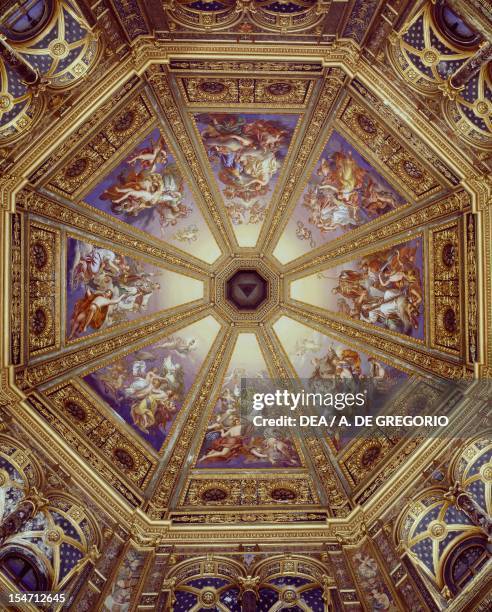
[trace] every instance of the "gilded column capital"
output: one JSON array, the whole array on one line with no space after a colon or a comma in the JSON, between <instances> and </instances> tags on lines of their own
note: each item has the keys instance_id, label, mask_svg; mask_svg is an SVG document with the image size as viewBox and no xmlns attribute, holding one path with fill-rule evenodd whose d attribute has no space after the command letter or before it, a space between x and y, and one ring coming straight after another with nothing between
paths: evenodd
<instances>
[{"instance_id":1,"label":"gilded column capital","mask_svg":"<svg viewBox=\"0 0 492 612\"><path fill-rule=\"evenodd\" d=\"M238 581L240 585L241 589L243 593L247 591L253 591L257 594L260 580L260 576L251 576L249 575L245 577L238 577Z\"/></svg>"},{"instance_id":2,"label":"gilded column capital","mask_svg":"<svg viewBox=\"0 0 492 612\"><path fill-rule=\"evenodd\" d=\"M328 607L332 602L332 590L336 588L336 583L334 579L330 576L324 574L321 578L322 594L323 600Z\"/></svg>"},{"instance_id":3,"label":"gilded column capital","mask_svg":"<svg viewBox=\"0 0 492 612\"><path fill-rule=\"evenodd\" d=\"M452 504L456 504L458 497L465 492L462 486L459 482L455 482L452 486L450 486L448 491L444 494L444 498Z\"/></svg>"},{"instance_id":4,"label":"gilded column capital","mask_svg":"<svg viewBox=\"0 0 492 612\"><path fill-rule=\"evenodd\" d=\"M39 491L33 486L28 495L24 499L25 502L30 502L33 506L33 516L42 510L46 508L49 504L49 500Z\"/></svg>"},{"instance_id":5,"label":"gilded column capital","mask_svg":"<svg viewBox=\"0 0 492 612\"><path fill-rule=\"evenodd\" d=\"M172 591L174 588L176 584L176 579L177 578L174 577L170 578L165 578L162 584L162 590L165 591Z\"/></svg>"},{"instance_id":6,"label":"gilded column capital","mask_svg":"<svg viewBox=\"0 0 492 612\"><path fill-rule=\"evenodd\" d=\"M452 80L452 76L445 81L439 84L438 83L438 88L442 93L444 97L450 100L454 101L463 90L465 86L463 85L455 86Z\"/></svg>"},{"instance_id":7,"label":"gilded column capital","mask_svg":"<svg viewBox=\"0 0 492 612\"><path fill-rule=\"evenodd\" d=\"M89 563L95 564L101 557L101 553L98 549L97 545L92 545L89 550L87 554L87 559Z\"/></svg>"},{"instance_id":8,"label":"gilded column capital","mask_svg":"<svg viewBox=\"0 0 492 612\"><path fill-rule=\"evenodd\" d=\"M35 517L37 513L47 507L49 502L34 486L27 496L21 499L15 508L8 514L4 517L0 524L0 545L4 543L8 538L14 536L20 532L28 522Z\"/></svg>"},{"instance_id":9,"label":"gilded column capital","mask_svg":"<svg viewBox=\"0 0 492 612\"><path fill-rule=\"evenodd\" d=\"M448 586L444 586L442 590L441 589L441 594L444 598L446 601L450 601L453 597L453 595L450 590Z\"/></svg>"}]
</instances>

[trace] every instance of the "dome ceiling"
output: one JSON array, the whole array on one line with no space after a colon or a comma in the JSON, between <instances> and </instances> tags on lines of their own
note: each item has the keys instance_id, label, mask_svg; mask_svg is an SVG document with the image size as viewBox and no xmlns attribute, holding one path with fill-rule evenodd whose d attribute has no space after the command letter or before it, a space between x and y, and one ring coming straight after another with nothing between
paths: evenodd
<instances>
[{"instance_id":1,"label":"dome ceiling","mask_svg":"<svg viewBox=\"0 0 492 612\"><path fill-rule=\"evenodd\" d=\"M470 191L462 186L455 148L433 127L430 136L408 126L412 106L365 62L357 67L350 45L338 47L321 62L312 55L268 59L245 51L241 59L210 58L178 47L164 52L158 46L139 49L138 70L123 62L91 92L72 125L70 111L56 124L57 140L48 131L26 164L24 185L17 192L11 227L12 381L29 399L35 421L49 426L81 464L111 485L122 504L141 509L152 519L172 519L175 523L250 522L247 510L255 505L257 521L320 523L331 517L345 518L358 503L364 504L381 487L382 475L399 469L419 443L380 433L376 439L341 437L295 439L273 429L260 437L238 423L240 378L378 377L381 394L408 382L398 399L409 404L421 379L430 381L430 398L444 378L471 378L478 333L468 314L476 305L475 222ZM171 20L179 31L191 25L193 3L180 3ZM223 2L212 15L233 27L232 3ZM269 18L267 3L258 2L258 13L250 13L256 29ZM317 27L309 1L298 10ZM23 298L18 287L29 287Z\"/></svg>"}]
</instances>

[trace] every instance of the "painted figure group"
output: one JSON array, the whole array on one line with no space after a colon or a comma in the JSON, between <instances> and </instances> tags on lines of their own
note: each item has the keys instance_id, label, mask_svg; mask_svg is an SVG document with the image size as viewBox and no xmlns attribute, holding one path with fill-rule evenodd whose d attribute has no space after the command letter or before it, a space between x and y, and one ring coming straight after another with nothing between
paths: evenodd
<instances>
[{"instance_id":1,"label":"painted figure group","mask_svg":"<svg viewBox=\"0 0 492 612\"><path fill-rule=\"evenodd\" d=\"M182 401L185 391L183 366L168 353L174 351L180 355L188 355L195 347L195 338L184 339L171 336L153 347L152 351L142 351L133 358L124 358L97 372L95 376L103 388L104 395L117 404L123 402L129 403L131 420L134 425L145 434L158 430L164 433L169 423L173 420L178 409L177 402Z\"/></svg>"},{"instance_id":2,"label":"painted figure group","mask_svg":"<svg viewBox=\"0 0 492 612\"><path fill-rule=\"evenodd\" d=\"M273 178L281 167L288 131L278 120L259 118L249 120L241 115L225 115L203 115L199 117L199 125L205 126L201 131L201 136L210 160L217 169L218 178L224 186L223 193L229 216L234 224L257 223L263 220L267 203L262 197L269 193Z\"/></svg>"},{"instance_id":3,"label":"painted figure group","mask_svg":"<svg viewBox=\"0 0 492 612\"><path fill-rule=\"evenodd\" d=\"M313 225L323 234L339 230L353 229L372 219L380 216L395 209L399 203L395 195L382 184L374 174L362 168L354 158L351 151L334 151L329 157L323 157L303 197L303 206L309 210L309 222Z\"/></svg>"},{"instance_id":4,"label":"painted figure group","mask_svg":"<svg viewBox=\"0 0 492 612\"><path fill-rule=\"evenodd\" d=\"M171 163L162 135L155 142L151 139L150 144L139 149L126 160L126 169L119 174L118 181L106 189L101 195L101 200L111 200L111 211L115 214L130 217L137 217L148 211L156 213L163 235L166 228L177 224L178 220L188 217L192 211L184 202L184 182L175 163Z\"/></svg>"},{"instance_id":5,"label":"painted figure group","mask_svg":"<svg viewBox=\"0 0 492 612\"><path fill-rule=\"evenodd\" d=\"M337 286L332 289L332 293L338 297L337 308L340 313L370 323L380 325L390 330L411 336L419 327L419 319L423 302L423 294L420 271L416 260L417 246L400 245L364 257L357 261L355 269L345 269L339 273Z\"/></svg>"},{"instance_id":6,"label":"painted figure group","mask_svg":"<svg viewBox=\"0 0 492 612\"><path fill-rule=\"evenodd\" d=\"M90 328L96 330L128 319L130 314L138 314L146 311L151 296L162 288L155 278L157 274L151 268L108 249L76 241L75 254L71 271L69 291L76 294L83 288L84 294L75 302L71 315L68 339L71 340L84 334Z\"/></svg>"},{"instance_id":7,"label":"painted figure group","mask_svg":"<svg viewBox=\"0 0 492 612\"><path fill-rule=\"evenodd\" d=\"M212 462L219 462L225 465L241 464L248 465L259 463L274 467L299 466L298 455L291 441L282 433L274 429L267 429L265 435L260 435L246 418L241 418L241 393L240 382L246 373L237 368L226 377L219 400L214 412L213 418L207 429L207 434L198 459L198 466L205 467Z\"/></svg>"}]
</instances>

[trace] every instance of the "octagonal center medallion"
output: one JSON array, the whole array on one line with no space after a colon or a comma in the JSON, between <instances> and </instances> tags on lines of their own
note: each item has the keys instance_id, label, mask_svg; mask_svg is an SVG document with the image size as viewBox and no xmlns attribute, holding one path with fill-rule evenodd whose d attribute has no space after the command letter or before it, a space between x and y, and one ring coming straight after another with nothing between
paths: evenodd
<instances>
[{"instance_id":1,"label":"octagonal center medallion","mask_svg":"<svg viewBox=\"0 0 492 612\"><path fill-rule=\"evenodd\" d=\"M220 313L224 315L232 324L246 326L253 324L260 324L275 310L279 303L281 278L275 269L261 258L244 257L234 256L220 270L216 275L212 275L212 289L213 301Z\"/></svg>"},{"instance_id":2,"label":"octagonal center medallion","mask_svg":"<svg viewBox=\"0 0 492 612\"><path fill-rule=\"evenodd\" d=\"M228 301L239 310L244 311L254 311L268 298L268 282L257 270L251 269L239 269L226 282L226 289L225 294Z\"/></svg>"}]
</instances>

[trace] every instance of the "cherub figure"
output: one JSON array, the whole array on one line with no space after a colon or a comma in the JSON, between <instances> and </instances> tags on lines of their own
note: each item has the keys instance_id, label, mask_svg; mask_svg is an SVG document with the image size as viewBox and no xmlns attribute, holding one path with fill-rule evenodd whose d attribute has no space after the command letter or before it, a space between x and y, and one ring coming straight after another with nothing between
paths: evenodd
<instances>
[{"instance_id":1,"label":"cherub figure","mask_svg":"<svg viewBox=\"0 0 492 612\"><path fill-rule=\"evenodd\" d=\"M135 166L139 161L143 169L149 169L153 170L158 163L165 165L167 161L168 157L166 150L166 144L161 134L155 143L151 138L149 147L142 148L129 157L127 161L130 165Z\"/></svg>"}]
</instances>

